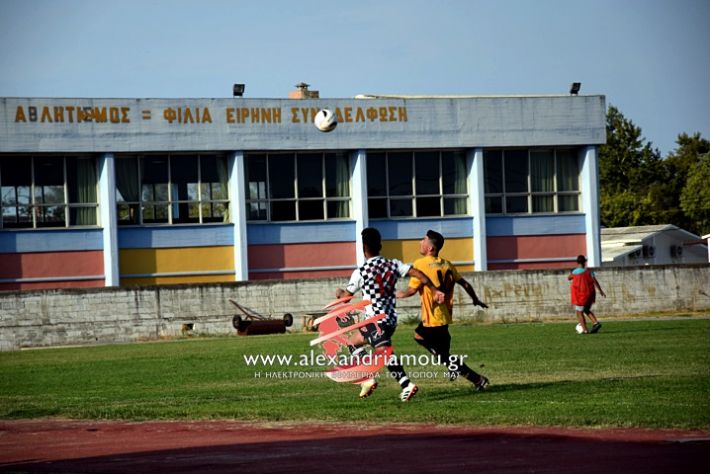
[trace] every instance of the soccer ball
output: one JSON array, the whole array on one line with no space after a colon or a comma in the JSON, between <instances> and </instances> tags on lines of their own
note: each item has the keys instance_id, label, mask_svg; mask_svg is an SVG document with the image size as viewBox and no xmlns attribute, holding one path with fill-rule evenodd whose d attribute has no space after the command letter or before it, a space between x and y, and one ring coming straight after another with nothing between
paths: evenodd
<instances>
[{"instance_id":1,"label":"soccer ball","mask_svg":"<svg viewBox=\"0 0 710 474\"><path fill-rule=\"evenodd\" d=\"M314 124L317 129L323 132L330 132L334 130L338 124L336 115L332 111L328 109L319 110L314 119Z\"/></svg>"},{"instance_id":2,"label":"soccer ball","mask_svg":"<svg viewBox=\"0 0 710 474\"><path fill-rule=\"evenodd\" d=\"M582 334L584 330L584 329L581 324L578 323L575 328L575 329L578 334Z\"/></svg>"}]
</instances>

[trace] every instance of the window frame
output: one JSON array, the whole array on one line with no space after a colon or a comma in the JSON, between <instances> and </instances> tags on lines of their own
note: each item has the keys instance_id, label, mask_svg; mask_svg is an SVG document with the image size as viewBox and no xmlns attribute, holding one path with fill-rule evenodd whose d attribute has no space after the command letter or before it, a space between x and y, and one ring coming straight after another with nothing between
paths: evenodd
<instances>
[{"instance_id":1,"label":"window frame","mask_svg":"<svg viewBox=\"0 0 710 474\"><path fill-rule=\"evenodd\" d=\"M231 217L229 211L230 199L229 195L228 176L224 191L227 198L203 200L203 186L210 183L204 183L202 179L203 174L202 157L213 157L227 161L226 155L221 153L154 153L122 154L116 155L116 161L132 158L136 158L136 177L138 185L138 200L121 200L118 195L120 192L117 184L114 190L116 194L116 222L119 227L172 226L180 226L220 224L231 224ZM172 160L188 156L197 158L197 183L198 187L197 200L181 199L177 196L173 196L175 185L172 179ZM147 185L144 181L144 170L142 159L160 156L166 157L167 177L167 200L155 200L155 189L153 189L152 200L143 200L143 187ZM196 204L198 209L198 220L194 222L175 222L175 206ZM167 208L167 220L163 222L145 222L145 211L146 207L152 207L154 215L157 208ZM223 221L208 221L203 209L207 205L211 207L220 203L224 206ZM137 214L136 222L121 220L122 206L125 206L129 215L131 209L137 209ZM213 191L209 186L209 195Z\"/></svg>"},{"instance_id":2,"label":"window frame","mask_svg":"<svg viewBox=\"0 0 710 474\"><path fill-rule=\"evenodd\" d=\"M326 150L305 150L303 151L282 151L245 153L245 202L247 223L278 223L352 221L352 164L348 153L344 151ZM298 155L315 155L320 154L321 182L321 196L299 197L298 166ZM271 174L272 160L278 159L290 158L293 169L293 186L292 197L271 198ZM328 189L327 164L328 154L344 153L347 166L347 197L328 196ZM249 158L258 156L264 157L265 181L264 198L250 199L250 189ZM301 219L301 204L308 202L322 202L322 219ZM293 211L294 219L272 219L272 203L293 203ZM343 217L328 217L328 203L347 202L347 215ZM256 219L251 217L251 205L265 207L266 215L265 219Z\"/></svg>"},{"instance_id":3,"label":"window frame","mask_svg":"<svg viewBox=\"0 0 710 474\"><path fill-rule=\"evenodd\" d=\"M30 219L26 222L30 225L23 226L17 225L7 226L4 217L4 208L16 208L15 217L20 217L16 209L22 206L17 202L18 198L17 188L25 186L14 186L15 206L4 206L0 196L0 230L36 230L90 228L99 228L101 224L99 211L100 207L99 198L99 181L96 157L91 154L63 154L50 153L46 154L3 154L0 158L0 163L12 159L30 160L30 182L27 187L29 188L29 202L26 206ZM44 199L40 200L38 195L43 192L43 186L37 184L36 160L46 158L57 160L61 159L62 179L62 202L47 203ZM91 162L93 173L93 189L95 197L95 201L84 203L70 201L70 183L67 160L69 159ZM39 217L43 210L55 207L62 208L63 214L63 225L43 225ZM79 209L93 209L93 224L72 224L72 211ZM4 187L2 167L0 165L0 189Z\"/></svg>"},{"instance_id":4,"label":"window frame","mask_svg":"<svg viewBox=\"0 0 710 474\"><path fill-rule=\"evenodd\" d=\"M534 215L578 214L583 212L581 208L581 181L578 149L569 147L540 147L538 148L493 148L484 150L484 161L486 152L500 152L501 188L501 192L496 193L484 192L484 199L486 207L485 214L494 216L507 215L519 216ZM527 155L527 192L506 192L507 185L505 161L506 152L516 151L525 150ZM553 172L553 191L533 191L532 155L536 152L552 152L553 160L552 166ZM577 173L576 177L577 189L560 191L559 178L558 153L571 152L577 158ZM527 211L523 212L508 212L508 198L526 197ZM534 197L549 197L553 197L553 211L534 211ZM560 197L577 196L577 208L573 210L566 210L560 211ZM489 212L488 202L490 198L499 199L501 212Z\"/></svg>"},{"instance_id":5,"label":"window frame","mask_svg":"<svg viewBox=\"0 0 710 474\"><path fill-rule=\"evenodd\" d=\"M467 217L471 216L470 203L470 189L468 179L470 171L465 149L418 149L414 150L372 150L372 153L383 154L385 162L384 166L385 174L385 194L373 196L368 194L368 220L400 220L430 218L434 219ZM391 195L389 169L389 153L409 153L412 173L411 186L412 194L402 195ZM438 176L437 181L439 193L417 194L416 153L437 153ZM466 193L444 193L444 164L443 157L445 153L458 153L462 153L465 169L464 181L466 189ZM435 215L419 215L417 204L417 199L433 199L438 198L439 213ZM392 201L401 201L408 200L411 204L411 215L404 216L392 215ZM465 213L446 214L446 199L462 199L465 204ZM370 214L371 201L384 201L387 215L375 217ZM370 155L368 151L367 166L370 167Z\"/></svg>"}]
</instances>

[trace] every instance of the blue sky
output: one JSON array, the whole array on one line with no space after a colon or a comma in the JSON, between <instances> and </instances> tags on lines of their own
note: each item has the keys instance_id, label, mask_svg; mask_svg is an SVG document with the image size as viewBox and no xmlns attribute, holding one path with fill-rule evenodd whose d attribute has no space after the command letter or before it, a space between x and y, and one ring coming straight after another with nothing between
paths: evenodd
<instances>
[{"instance_id":1,"label":"blue sky","mask_svg":"<svg viewBox=\"0 0 710 474\"><path fill-rule=\"evenodd\" d=\"M231 87L234 82L246 83L246 97L285 97L297 82L306 81L324 97L352 97L358 93L403 94L536 94L567 93L570 82L581 81L583 94L603 94L643 131L644 137L665 154L674 149L677 134L699 132L710 140L710 0L439 0L281 1L169 0L0 0L0 96L29 97L231 97Z\"/></svg>"}]
</instances>

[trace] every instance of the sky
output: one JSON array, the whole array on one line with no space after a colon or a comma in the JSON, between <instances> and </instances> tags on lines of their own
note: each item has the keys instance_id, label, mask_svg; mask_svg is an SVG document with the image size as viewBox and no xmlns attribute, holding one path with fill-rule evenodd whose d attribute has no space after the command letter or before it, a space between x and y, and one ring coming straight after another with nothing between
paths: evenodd
<instances>
[{"instance_id":1,"label":"sky","mask_svg":"<svg viewBox=\"0 0 710 474\"><path fill-rule=\"evenodd\" d=\"M297 82L306 82L326 98L348 98L359 94L504 95L569 93L570 82L582 82L581 94L602 94L642 131L645 140L665 156L675 148L678 134L700 132L705 139L710 137L710 0L319 0L0 0L0 97L189 98L231 98L233 83L246 83L245 98L285 98Z\"/></svg>"}]
</instances>

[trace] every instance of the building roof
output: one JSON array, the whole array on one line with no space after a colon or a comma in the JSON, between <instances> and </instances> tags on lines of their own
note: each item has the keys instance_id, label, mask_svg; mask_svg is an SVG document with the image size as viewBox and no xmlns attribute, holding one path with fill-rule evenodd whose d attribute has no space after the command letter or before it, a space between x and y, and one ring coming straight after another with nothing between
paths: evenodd
<instances>
[{"instance_id":1,"label":"building roof","mask_svg":"<svg viewBox=\"0 0 710 474\"><path fill-rule=\"evenodd\" d=\"M682 242L685 241L696 243L700 237L692 233L671 224L663 224L661 225L653 225L609 228L601 228L601 237L602 261L609 262L642 249L644 240L651 238L661 233L672 233L674 238Z\"/></svg>"},{"instance_id":2,"label":"building roof","mask_svg":"<svg viewBox=\"0 0 710 474\"><path fill-rule=\"evenodd\" d=\"M671 224L663 224L659 225L650 225L625 227L601 228L601 239L602 243L621 242L631 242L643 240L663 232L669 232L674 234L680 239L696 240L700 238L699 236L676 226Z\"/></svg>"}]
</instances>

